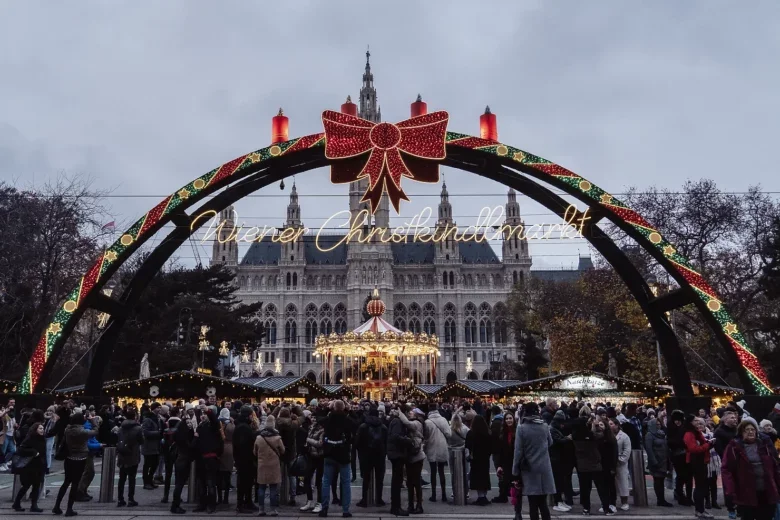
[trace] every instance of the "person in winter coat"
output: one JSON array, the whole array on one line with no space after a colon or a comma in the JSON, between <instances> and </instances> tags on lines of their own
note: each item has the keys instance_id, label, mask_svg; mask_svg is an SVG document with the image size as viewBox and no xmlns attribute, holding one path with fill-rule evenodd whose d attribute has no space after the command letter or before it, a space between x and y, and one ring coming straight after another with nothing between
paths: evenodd
<instances>
[{"instance_id":1,"label":"person in winter coat","mask_svg":"<svg viewBox=\"0 0 780 520\"><path fill-rule=\"evenodd\" d=\"M653 477L653 486L657 501L657 506L664 507L671 507L674 505L665 500L665 491L664 482L669 469L669 450L667 444L665 430L661 428L657 419L652 419L647 422L647 430L645 435L644 444L648 462L648 470Z\"/></svg>"},{"instance_id":2,"label":"person in winter coat","mask_svg":"<svg viewBox=\"0 0 780 520\"><path fill-rule=\"evenodd\" d=\"M591 413L589 407L585 406L581 409L580 416L573 424L572 437L574 442L577 473L580 485L580 502L583 508L583 514L589 515L591 507L590 496L594 483L602 506L605 512L609 509L609 496L607 486L604 477L603 466L608 467L608 462L602 466L603 446L605 442L605 423Z\"/></svg>"},{"instance_id":3,"label":"person in winter coat","mask_svg":"<svg viewBox=\"0 0 780 520\"><path fill-rule=\"evenodd\" d=\"M197 473L200 505L192 512L200 512L207 511L212 514L216 509L217 481L219 476L220 458L224 449L224 434L214 409L210 408L206 411L205 418L194 433L195 441L196 469Z\"/></svg>"},{"instance_id":4,"label":"person in winter coat","mask_svg":"<svg viewBox=\"0 0 780 520\"><path fill-rule=\"evenodd\" d=\"M307 496L307 503L299 510L319 513L322 509L322 484L324 464L324 429L320 421L326 415L317 413L319 414L312 416L306 440L307 465L307 469L304 481L304 490ZM313 491L311 483L314 476L315 485L317 492L317 501L314 502Z\"/></svg>"},{"instance_id":5,"label":"person in winter coat","mask_svg":"<svg viewBox=\"0 0 780 520\"><path fill-rule=\"evenodd\" d=\"M683 439L686 449L686 461L689 465L694 481L694 501L696 516L700 518L714 518L711 514L705 511L705 498L708 494L709 483L707 476L707 468L710 458L710 449L714 443L714 439L707 441L704 435L705 424L702 418L690 416L686 422L686 428Z\"/></svg>"},{"instance_id":6,"label":"person in winter coat","mask_svg":"<svg viewBox=\"0 0 780 520\"><path fill-rule=\"evenodd\" d=\"M388 428L387 456L391 463L391 506L390 513L396 516L408 516L409 512L401 507L401 489L403 481L404 468L409 455L414 446L412 439L397 410L391 410L389 414L390 420ZM409 504L410 509L414 504Z\"/></svg>"},{"instance_id":7,"label":"person in winter coat","mask_svg":"<svg viewBox=\"0 0 780 520\"><path fill-rule=\"evenodd\" d=\"M736 411L728 410L723 412L721 419L717 427L713 433L715 440L713 448L720 458L722 462L726 448L729 444L737 435L738 417ZM736 506L733 502L731 496L724 494L724 502L729 514L729 518L736 518Z\"/></svg>"},{"instance_id":8,"label":"person in winter coat","mask_svg":"<svg viewBox=\"0 0 780 520\"><path fill-rule=\"evenodd\" d=\"M451 435L450 427L446 420L441 416L436 403L430 403L428 417L424 424L424 446L423 450L429 463L431 476L431 493L430 502L436 502L437 472L441 486L441 501L446 503L446 483L444 469L448 462L449 455L448 444L448 440Z\"/></svg>"},{"instance_id":9,"label":"person in winter coat","mask_svg":"<svg viewBox=\"0 0 780 520\"><path fill-rule=\"evenodd\" d=\"M144 440L141 425L137 422L135 410L130 409L126 414L126 418L122 423L119 429L117 447L117 465L119 469L118 498L117 507L129 506L134 507L138 505L134 498L136 483L136 477L141 458L140 447ZM128 503L124 499L124 491L126 481L128 486Z\"/></svg>"},{"instance_id":10,"label":"person in winter coat","mask_svg":"<svg viewBox=\"0 0 780 520\"><path fill-rule=\"evenodd\" d=\"M156 489L153 479L156 470L159 463L160 443L162 436L159 421L160 404L155 402L151 404L150 411L146 413L142 423L142 429L144 438L144 442L142 448L142 454L144 458L144 462L142 471L143 489L148 490Z\"/></svg>"},{"instance_id":11,"label":"person in winter coat","mask_svg":"<svg viewBox=\"0 0 780 520\"><path fill-rule=\"evenodd\" d=\"M739 425L737 438L731 441L724 452L721 471L724 495L729 496L736 505L743 520L772 520L780 499L780 467L773 447L767 440L762 439L753 421L743 420Z\"/></svg>"},{"instance_id":12,"label":"person in winter coat","mask_svg":"<svg viewBox=\"0 0 780 520\"><path fill-rule=\"evenodd\" d=\"M67 454L64 463L64 480L59 490L53 511L57 515L62 514L61 503L69 487L71 488L69 493L66 516L75 516L73 505L78 493L77 486L83 473L89 453L88 440L97 434L96 430L88 431L84 429L84 416L80 411L71 416L70 423L66 428L64 434L65 449Z\"/></svg>"},{"instance_id":13,"label":"person in winter coat","mask_svg":"<svg viewBox=\"0 0 780 520\"><path fill-rule=\"evenodd\" d=\"M252 492L256 478L256 461L254 453L254 447L258 432L252 429L252 419L255 411L248 405L243 405L239 411L239 415L236 419L233 435L233 453L237 476L236 486L237 500L237 513L252 513L258 510L254 503Z\"/></svg>"},{"instance_id":14,"label":"person in winter coat","mask_svg":"<svg viewBox=\"0 0 780 520\"><path fill-rule=\"evenodd\" d=\"M289 468L295 460L297 456L296 447L296 433L301 424L297 417L293 417L290 408L284 407L279 412L278 418L276 420L276 427L283 441L285 447L285 451L282 458L282 462ZM288 470L289 488L290 497L282 497L282 499L288 498L288 505L295 506L296 478Z\"/></svg>"},{"instance_id":15,"label":"person in winter coat","mask_svg":"<svg viewBox=\"0 0 780 520\"><path fill-rule=\"evenodd\" d=\"M98 441L99 431L99 424L100 418L94 415L94 412L90 412L91 416L85 420L84 429L88 431L96 431L96 436L89 437L88 444L89 449L84 471L78 485L78 490L77 501L89 501L94 498L88 492L89 487L95 477L94 459L99 456L103 445Z\"/></svg>"},{"instance_id":16,"label":"person in winter coat","mask_svg":"<svg viewBox=\"0 0 780 520\"><path fill-rule=\"evenodd\" d=\"M276 427L276 418L270 414L266 419L265 425L255 440L254 453L258 460L256 481L259 487L258 492L260 512L258 516L265 516L265 498L266 490L269 490L270 516L278 516L279 496L278 489L281 482L281 463L285 450L284 443Z\"/></svg>"},{"instance_id":17,"label":"person in winter coat","mask_svg":"<svg viewBox=\"0 0 780 520\"><path fill-rule=\"evenodd\" d=\"M422 479L421 475L423 463L425 459L425 455L423 451L424 431L424 427L423 422L425 415L419 408L408 410L408 405L406 414L398 412L398 416L405 427L412 441L412 446L407 455L405 470L406 469L407 488L409 501L409 514L423 514L422 501Z\"/></svg>"},{"instance_id":18,"label":"person in winter coat","mask_svg":"<svg viewBox=\"0 0 780 520\"><path fill-rule=\"evenodd\" d=\"M382 497L385 469L388 429L379 419L377 407L371 406L368 411L363 417L363 421L357 430L355 444L360 463L360 469L362 477L362 498L356 505L360 507L366 507L370 481L369 476L373 473L376 506L385 506Z\"/></svg>"},{"instance_id":19,"label":"person in winter coat","mask_svg":"<svg viewBox=\"0 0 780 520\"><path fill-rule=\"evenodd\" d=\"M224 443L222 455L220 457L220 463L218 485L218 492L217 503L220 504L228 505L229 491L231 483L231 477L234 465L234 460L233 439L235 428L234 422L230 416L230 411L226 408L222 408L219 419L224 437Z\"/></svg>"},{"instance_id":20,"label":"person in winter coat","mask_svg":"<svg viewBox=\"0 0 780 520\"><path fill-rule=\"evenodd\" d=\"M37 504L41 483L44 478L46 467L46 439L44 435L45 430L42 423L38 422L31 425L25 438L17 449L17 456L30 458L25 467L18 471L21 486L15 497L12 507L17 512L25 511L21 506L21 501L29 489L32 488L30 496L31 505L30 512L35 513L41 513L42 511Z\"/></svg>"},{"instance_id":21,"label":"person in winter coat","mask_svg":"<svg viewBox=\"0 0 780 520\"><path fill-rule=\"evenodd\" d=\"M616 494L621 498L621 504L620 509L624 511L629 511L628 497L629 495L629 469L628 467L632 450L631 441L627 434L621 430L621 423L615 418L611 418L608 422L613 435L615 436L617 449L617 456L615 474L614 478Z\"/></svg>"},{"instance_id":22,"label":"person in winter coat","mask_svg":"<svg viewBox=\"0 0 780 520\"><path fill-rule=\"evenodd\" d=\"M354 425L345 412L345 403L341 400L332 401L332 409L328 416L322 419L324 431L324 465L322 509L319 513L320 517L327 517L331 488L338 476L341 486L341 495L340 500L344 516L351 516L349 510L351 499L351 474L350 460Z\"/></svg>"},{"instance_id":23,"label":"person in winter coat","mask_svg":"<svg viewBox=\"0 0 780 520\"><path fill-rule=\"evenodd\" d=\"M505 503L509 501L510 488L512 484L514 475L510 468L513 468L515 448L515 436L517 428L513 414L509 413L504 413L502 427L497 440L493 441L496 443L495 452L498 459L498 463L496 471L499 479L499 496L492 499L493 503Z\"/></svg>"},{"instance_id":24,"label":"person in winter coat","mask_svg":"<svg viewBox=\"0 0 780 520\"><path fill-rule=\"evenodd\" d=\"M679 505L688 506L693 505L692 495L693 493L693 475L686 460L687 456L684 440L685 428L684 429L685 413L679 410L674 410L669 417L667 425L667 441L669 449L671 461L676 475L674 497Z\"/></svg>"},{"instance_id":25,"label":"person in winter coat","mask_svg":"<svg viewBox=\"0 0 780 520\"><path fill-rule=\"evenodd\" d=\"M450 424L450 430L451 434L448 439L449 457L449 462L450 468L454 467L455 450L460 449L459 452L462 458L463 472L463 489L466 494L466 500L468 500L468 479L469 469L467 465L467 460L465 446L465 442L469 429L468 427L464 425L460 414L453 414ZM454 495L454 481L453 483L453 497Z\"/></svg>"},{"instance_id":26,"label":"person in winter coat","mask_svg":"<svg viewBox=\"0 0 780 520\"><path fill-rule=\"evenodd\" d=\"M477 415L472 422L472 426L467 434L465 445L469 451L471 459L471 465L469 475L470 485L470 489L477 491L477 499L473 504L482 506L491 504L487 497L487 491L491 490L490 481L490 461L492 453L492 449L490 445L490 433L486 421L481 415Z\"/></svg>"},{"instance_id":27,"label":"person in winter coat","mask_svg":"<svg viewBox=\"0 0 780 520\"><path fill-rule=\"evenodd\" d=\"M164 489L162 503L168 503L175 461L177 454L174 441L176 430L181 422L178 408L174 407L169 409L169 417L165 423L165 427L163 431L163 441L161 445L161 458L163 459L165 476L164 479Z\"/></svg>"},{"instance_id":28,"label":"person in winter coat","mask_svg":"<svg viewBox=\"0 0 780 520\"><path fill-rule=\"evenodd\" d=\"M527 496L529 504L529 512L531 520L538 520L540 513L542 520L550 520L550 513L545 497L556 492L549 450L553 443L548 424L540 417L539 406L532 402L524 405L524 417L516 432L513 467L512 474L521 476L523 488L523 493Z\"/></svg>"},{"instance_id":29,"label":"person in winter coat","mask_svg":"<svg viewBox=\"0 0 780 520\"><path fill-rule=\"evenodd\" d=\"M44 435L46 442L46 474L49 474L52 463L52 459L54 454L54 448L56 440L56 425L58 418L56 414L56 407L52 405L47 410L44 415Z\"/></svg>"},{"instance_id":30,"label":"person in winter coat","mask_svg":"<svg viewBox=\"0 0 780 520\"><path fill-rule=\"evenodd\" d=\"M171 448L171 455L175 457L174 463L175 479L175 483L170 512L176 514L184 514L186 511L181 506L181 495L184 485L188 483L191 463L195 458L195 431L191 426L191 422L183 419L176 427L173 433Z\"/></svg>"},{"instance_id":31,"label":"person in winter coat","mask_svg":"<svg viewBox=\"0 0 780 520\"><path fill-rule=\"evenodd\" d=\"M563 408L556 411L550 426L550 431L553 443L550 449L550 456L556 490L553 509L557 512L569 512L573 503L572 473L576 463L573 439L566 426L567 416Z\"/></svg>"},{"instance_id":32,"label":"person in winter coat","mask_svg":"<svg viewBox=\"0 0 780 520\"><path fill-rule=\"evenodd\" d=\"M773 423L768 419L763 419L759 424L760 432L758 433L765 435L769 438L770 443L775 447L780 456L780 438L778 437L778 433L773 426Z\"/></svg>"}]
</instances>

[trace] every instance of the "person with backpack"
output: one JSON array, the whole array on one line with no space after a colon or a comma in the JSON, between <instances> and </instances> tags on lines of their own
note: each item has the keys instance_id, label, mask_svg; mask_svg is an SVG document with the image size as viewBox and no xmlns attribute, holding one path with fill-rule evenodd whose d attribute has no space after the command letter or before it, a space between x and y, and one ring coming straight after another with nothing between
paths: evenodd
<instances>
[{"instance_id":1,"label":"person with backpack","mask_svg":"<svg viewBox=\"0 0 780 520\"><path fill-rule=\"evenodd\" d=\"M348 518L352 516L349 510L351 499L351 472L350 461L353 432L353 424L345 412L345 403L341 400L334 400L332 404L332 409L328 416L323 419L324 437L324 464L323 487L322 509L317 515L321 517L327 517L331 486L339 475L341 484L341 495L340 500L343 512L342 516Z\"/></svg>"},{"instance_id":2,"label":"person with backpack","mask_svg":"<svg viewBox=\"0 0 780 520\"><path fill-rule=\"evenodd\" d=\"M444 469L448 462L448 441L451 434L451 430L446 419L441 416L436 403L430 403L428 417L424 424L424 452L430 466L431 480L431 493L430 502L436 502L437 471L441 485L441 501L446 503L446 483Z\"/></svg>"},{"instance_id":3,"label":"person with backpack","mask_svg":"<svg viewBox=\"0 0 780 520\"><path fill-rule=\"evenodd\" d=\"M159 424L159 416L160 404L155 402L150 407L144 418L142 425L144 440L142 452L144 458L143 473L144 490L152 490L156 489L153 478L159 462L160 446L160 441L162 437L162 433Z\"/></svg>"},{"instance_id":4,"label":"person with backpack","mask_svg":"<svg viewBox=\"0 0 780 520\"><path fill-rule=\"evenodd\" d=\"M424 427L422 422L426 415L418 408L410 410L408 405L406 405L408 416L396 411L398 417L406 428L412 441L412 445L408 453L406 461L406 468L407 486L409 501L409 514L423 514L422 501L422 482L421 475L423 463L425 459L425 455L422 449L424 437Z\"/></svg>"},{"instance_id":5,"label":"person with backpack","mask_svg":"<svg viewBox=\"0 0 780 520\"><path fill-rule=\"evenodd\" d=\"M384 506L385 504L382 498L382 493L384 480L388 430L381 420L376 406L371 406L368 411L363 417L363 422L358 428L355 443L360 463L360 469L362 477L362 498L356 505L360 507L366 507L370 481L369 477L373 474L375 490L375 502L377 506Z\"/></svg>"},{"instance_id":6,"label":"person with backpack","mask_svg":"<svg viewBox=\"0 0 780 520\"><path fill-rule=\"evenodd\" d=\"M143 435L141 426L136 419L136 410L128 410L126 417L119 429L116 449L117 453L117 465L119 469L118 498L117 507L134 507L138 505L134 498L137 472L141 457L140 447L143 442ZM128 503L124 499L125 481L128 485Z\"/></svg>"}]
</instances>

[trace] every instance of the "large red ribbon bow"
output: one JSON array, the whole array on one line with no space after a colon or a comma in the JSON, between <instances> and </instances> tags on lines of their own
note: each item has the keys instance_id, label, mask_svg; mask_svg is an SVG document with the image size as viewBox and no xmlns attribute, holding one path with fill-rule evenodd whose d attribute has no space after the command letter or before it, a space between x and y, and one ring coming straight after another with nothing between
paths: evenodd
<instances>
[{"instance_id":1,"label":"large red ribbon bow","mask_svg":"<svg viewBox=\"0 0 780 520\"><path fill-rule=\"evenodd\" d=\"M361 201L370 201L373 213L377 210L383 191L387 191L394 208L398 213L400 200L409 200L401 187L401 177L407 177L421 182L436 183L439 178L438 162L446 157L445 139L449 113L441 111L412 118L395 124L385 123L376 123L357 117L334 111L324 111L322 117L326 137L325 154L327 159L345 159L331 165L331 181L335 183L348 183L364 177L369 177L369 186Z\"/></svg>"}]
</instances>

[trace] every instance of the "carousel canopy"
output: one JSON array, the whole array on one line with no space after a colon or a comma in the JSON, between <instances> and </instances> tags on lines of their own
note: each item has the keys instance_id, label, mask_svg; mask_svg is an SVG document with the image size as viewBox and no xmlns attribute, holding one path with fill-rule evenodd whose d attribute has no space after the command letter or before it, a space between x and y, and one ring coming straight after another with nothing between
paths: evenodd
<instances>
[{"instance_id":1,"label":"carousel canopy","mask_svg":"<svg viewBox=\"0 0 780 520\"><path fill-rule=\"evenodd\" d=\"M316 342L315 357L322 356L328 358L334 356L361 357L383 357L392 358L404 356L438 356L439 338L434 334L406 332L399 330L382 318L386 308L384 302L380 299L378 290L374 289L373 295L366 308L370 319L352 331L347 332L343 335L334 333L318 336Z\"/></svg>"}]
</instances>

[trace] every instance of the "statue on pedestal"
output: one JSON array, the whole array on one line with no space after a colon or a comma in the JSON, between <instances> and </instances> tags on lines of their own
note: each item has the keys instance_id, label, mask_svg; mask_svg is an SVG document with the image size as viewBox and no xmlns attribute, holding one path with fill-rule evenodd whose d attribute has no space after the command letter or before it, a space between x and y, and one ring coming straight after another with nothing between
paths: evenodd
<instances>
[{"instance_id":1,"label":"statue on pedestal","mask_svg":"<svg viewBox=\"0 0 780 520\"><path fill-rule=\"evenodd\" d=\"M609 354L608 367L608 375L614 377L618 377L618 372L617 361L613 354L611 353Z\"/></svg>"},{"instance_id":2,"label":"statue on pedestal","mask_svg":"<svg viewBox=\"0 0 780 520\"><path fill-rule=\"evenodd\" d=\"M150 370L149 366L148 353L145 353L142 359L140 366L140 372L139 379L145 379L150 378Z\"/></svg>"}]
</instances>

